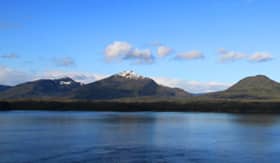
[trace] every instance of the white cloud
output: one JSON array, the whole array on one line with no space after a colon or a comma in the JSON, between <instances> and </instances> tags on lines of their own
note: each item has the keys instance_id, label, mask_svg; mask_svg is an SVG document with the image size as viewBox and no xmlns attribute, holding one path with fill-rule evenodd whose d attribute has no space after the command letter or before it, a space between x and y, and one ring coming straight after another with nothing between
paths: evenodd
<instances>
[{"instance_id":1,"label":"white cloud","mask_svg":"<svg viewBox=\"0 0 280 163\"><path fill-rule=\"evenodd\" d=\"M155 81L162 85L181 88L191 93L202 93L219 91L224 90L230 87L232 85L228 83L216 82L205 82L193 81L176 79L159 77L154 77Z\"/></svg>"},{"instance_id":2,"label":"white cloud","mask_svg":"<svg viewBox=\"0 0 280 163\"><path fill-rule=\"evenodd\" d=\"M73 58L69 57L66 57L62 58L55 58L54 61L57 66L68 67L76 65L75 64L75 62Z\"/></svg>"},{"instance_id":3,"label":"white cloud","mask_svg":"<svg viewBox=\"0 0 280 163\"><path fill-rule=\"evenodd\" d=\"M220 61L223 62L234 61L241 60L245 59L252 62L265 62L273 59L272 55L266 52L257 52L253 54L247 54L239 52L233 51L228 51L224 49L220 49L219 51L220 57Z\"/></svg>"},{"instance_id":4,"label":"white cloud","mask_svg":"<svg viewBox=\"0 0 280 163\"><path fill-rule=\"evenodd\" d=\"M18 58L18 55L14 53L10 53L8 54L4 54L0 56L1 58L10 59L14 59Z\"/></svg>"},{"instance_id":5,"label":"white cloud","mask_svg":"<svg viewBox=\"0 0 280 163\"><path fill-rule=\"evenodd\" d=\"M143 49L143 50L135 48L136 49L134 49L129 53L122 58L125 59L134 59L138 62L136 63L150 63L154 60L153 59L152 53L150 49Z\"/></svg>"},{"instance_id":6,"label":"white cloud","mask_svg":"<svg viewBox=\"0 0 280 163\"><path fill-rule=\"evenodd\" d=\"M105 54L108 59L112 59L117 58L121 55L125 55L129 54L132 50L133 49L132 44L131 46L128 42L116 41L108 45L105 49Z\"/></svg>"},{"instance_id":7,"label":"white cloud","mask_svg":"<svg viewBox=\"0 0 280 163\"><path fill-rule=\"evenodd\" d=\"M134 47L130 44L127 42L119 41L115 41L107 46L104 51L104 53L106 57L108 60L121 59L130 59L138 61L136 62L139 63L149 63L153 61L153 58L152 53L150 49L139 49Z\"/></svg>"},{"instance_id":8,"label":"white cloud","mask_svg":"<svg viewBox=\"0 0 280 163\"><path fill-rule=\"evenodd\" d=\"M10 68L4 66L0 66L0 84L3 85L15 85L20 83L23 82L31 80L33 76L31 74L21 71Z\"/></svg>"},{"instance_id":9,"label":"white cloud","mask_svg":"<svg viewBox=\"0 0 280 163\"><path fill-rule=\"evenodd\" d=\"M106 77L108 75L99 74L95 73L83 72L78 72L74 71L70 72L60 71L49 71L45 72L41 75L37 75L33 78L36 79L56 79L60 78L69 77L76 81L87 84L88 83L95 82L93 81L99 80Z\"/></svg>"},{"instance_id":10,"label":"white cloud","mask_svg":"<svg viewBox=\"0 0 280 163\"><path fill-rule=\"evenodd\" d=\"M164 57L170 54L171 52L172 54L172 49L169 47L161 45L162 46L158 46L157 51L158 56L163 57Z\"/></svg>"},{"instance_id":11,"label":"white cloud","mask_svg":"<svg viewBox=\"0 0 280 163\"><path fill-rule=\"evenodd\" d=\"M154 41L147 44L150 46L153 46L156 47L164 45L158 41Z\"/></svg>"},{"instance_id":12,"label":"white cloud","mask_svg":"<svg viewBox=\"0 0 280 163\"><path fill-rule=\"evenodd\" d=\"M218 59L222 62L235 61L243 59L247 57L247 55L239 52L232 51L228 51L224 49L219 49L220 59Z\"/></svg>"},{"instance_id":13,"label":"white cloud","mask_svg":"<svg viewBox=\"0 0 280 163\"><path fill-rule=\"evenodd\" d=\"M256 52L256 53L252 55L249 57L249 61L258 62L263 62L268 61L273 59L271 54L264 52Z\"/></svg>"},{"instance_id":14,"label":"white cloud","mask_svg":"<svg viewBox=\"0 0 280 163\"><path fill-rule=\"evenodd\" d=\"M22 71L4 66L0 66L0 85L16 85L24 82L36 80L41 79L56 79L60 78L69 77L76 81L87 84L87 83L94 82L94 81L102 79L108 76L108 75L101 74L88 72L84 72L70 71L71 72L65 71L60 71L58 70L34 73Z\"/></svg>"},{"instance_id":15,"label":"white cloud","mask_svg":"<svg viewBox=\"0 0 280 163\"><path fill-rule=\"evenodd\" d=\"M182 60L187 60L200 59L204 58L204 57L203 53L199 51L193 50L194 51L186 52L182 53L175 56L175 59Z\"/></svg>"}]
</instances>

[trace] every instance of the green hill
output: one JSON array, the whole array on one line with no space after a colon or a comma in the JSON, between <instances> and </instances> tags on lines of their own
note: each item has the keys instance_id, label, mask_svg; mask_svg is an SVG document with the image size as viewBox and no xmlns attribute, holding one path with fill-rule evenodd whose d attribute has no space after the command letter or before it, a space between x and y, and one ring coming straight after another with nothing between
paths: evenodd
<instances>
[{"instance_id":1,"label":"green hill","mask_svg":"<svg viewBox=\"0 0 280 163\"><path fill-rule=\"evenodd\" d=\"M280 98L280 83L274 81L267 77L263 75L258 75L256 76L248 77L241 80L235 84L231 87L224 91L209 94L207 95L211 97L222 98L226 98L247 99L276 99Z\"/></svg>"}]
</instances>

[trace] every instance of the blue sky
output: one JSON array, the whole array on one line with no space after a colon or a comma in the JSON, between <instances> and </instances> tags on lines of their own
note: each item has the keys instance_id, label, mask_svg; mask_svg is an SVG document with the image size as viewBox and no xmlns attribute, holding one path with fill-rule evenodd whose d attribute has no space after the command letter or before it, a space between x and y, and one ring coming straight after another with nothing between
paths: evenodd
<instances>
[{"instance_id":1,"label":"blue sky","mask_svg":"<svg viewBox=\"0 0 280 163\"><path fill-rule=\"evenodd\" d=\"M264 74L275 80L280 81L278 70L280 49L278 44L280 36L280 2L275 0L164 0L34 0L0 0L0 84L16 84L24 81L38 78L57 77L67 75L86 82L92 81L124 70L133 70L142 75L153 77L161 84L182 87L187 90L195 92L204 92L224 89L241 78L258 74Z\"/></svg>"}]
</instances>

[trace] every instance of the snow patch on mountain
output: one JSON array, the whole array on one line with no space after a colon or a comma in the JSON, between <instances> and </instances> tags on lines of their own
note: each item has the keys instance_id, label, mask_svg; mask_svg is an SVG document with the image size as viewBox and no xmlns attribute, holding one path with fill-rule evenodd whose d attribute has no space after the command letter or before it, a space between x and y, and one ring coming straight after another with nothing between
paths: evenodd
<instances>
[{"instance_id":1,"label":"snow patch on mountain","mask_svg":"<svg viewBox=\"0 0 280 163\"><path fill-rule=\"evenodd\" d=\"M60 81L60 85L71 85L72 83L72 81Z\"/></svg>"},{"instance_id":2,"label":"snow patch on mountain","mask_svg":"<svg viewBox=\"0 0 280 163\"><path fill-rule=\"evenodd\" d=\"M146 78L144 77L140 75L139 75L133 71L131 70L127 71L124 71L117 74L117 76L120 76L128 79L132 79L139 80L137 79L142 79Z\"/></svg>"}]
</instances>

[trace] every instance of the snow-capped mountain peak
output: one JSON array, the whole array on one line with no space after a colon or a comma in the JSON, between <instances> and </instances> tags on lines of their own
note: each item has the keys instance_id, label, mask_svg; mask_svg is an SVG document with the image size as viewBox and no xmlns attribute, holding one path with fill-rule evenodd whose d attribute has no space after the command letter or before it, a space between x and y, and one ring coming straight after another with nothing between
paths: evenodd
<instances>
[{"instance_id":1,"label":"snow-capped mountain peak","mask_svg":"<svg viewBox=\"0 0 280 163\"><path fill-rule=\"evenodd\" d=\"M131 70L127 71L124 71L117 74L117 76L119 76L129 79L142 79L146 77L144 77L140 75L139 75L133 71Z\"/></svg>"},{"instance_id":2,"label":"snow-capped mountain peak","mask_svg":"<svg viewBox=\"0 0 280 163\"><path fill-rule=\"evenodd\" d=\"M60 81L60 85L71 85L72 83L72 81Z\"/></svg>"}]
</instances>

